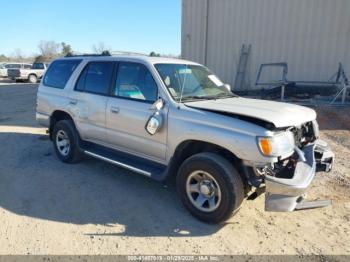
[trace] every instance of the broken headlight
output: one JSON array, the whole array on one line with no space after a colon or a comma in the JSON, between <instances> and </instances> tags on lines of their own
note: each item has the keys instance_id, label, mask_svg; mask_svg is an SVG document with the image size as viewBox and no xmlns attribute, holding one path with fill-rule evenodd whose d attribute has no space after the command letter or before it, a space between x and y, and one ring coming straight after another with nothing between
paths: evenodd
<instances>
[{"instance_id":1,"label":"broken headlight","mask_svg":"<svg viewBox=\"0 0 350 262\"><path fill-rule=\"evenodd\" d=\"M277 157L288 155L293 153L295 144L293 132L287 131L285 132L279 133L273 136L269 137L257 137L257 141L259 149L262 154L266 156Z\"/></svg>"}]
</instances>

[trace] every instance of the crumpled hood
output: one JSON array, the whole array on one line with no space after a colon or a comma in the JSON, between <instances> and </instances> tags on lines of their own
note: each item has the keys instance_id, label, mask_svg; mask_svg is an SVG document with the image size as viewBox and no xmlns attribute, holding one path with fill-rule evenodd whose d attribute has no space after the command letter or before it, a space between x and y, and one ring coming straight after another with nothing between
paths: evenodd
<instances>
[{"instance_id":1,"label":"crumpled hood","mask_svg":"<svg viewBox=\"0 0 350 262\"><path fill-rule=\"evenodd\" d=\"M228 113L256 118L272 123L278 128L282 127L299 126L304 123L316 119L316 112L309 108L292 104L262 100L237 97L237 98L220 99L216 100L210 100L191 102L187 102L186 105L195 108Z\"/></svg>"}]
</instances>

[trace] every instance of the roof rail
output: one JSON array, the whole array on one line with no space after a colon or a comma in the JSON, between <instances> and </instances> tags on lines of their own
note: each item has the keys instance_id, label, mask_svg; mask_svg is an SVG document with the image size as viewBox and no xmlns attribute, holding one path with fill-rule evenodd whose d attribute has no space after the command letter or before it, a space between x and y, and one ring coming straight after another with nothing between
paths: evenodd
<instances>
[{"instance_id":1,"label":"roof rail","mask_svg":"<svg viewBox=\"0 0 350 262\"><path fill-rule=\"evenodd\" d=\"M106 50L107 51L104 51L100 54L75 54L77 55L70 53L66 54L65 58L66 57L84 57L99 56L111 56L111 53L110 52Z\"/></svg>"},{"instance_id":2,"label":"roof rail","mask_svg":"<svg viewBox=\"0 0 350 262\"><path fill-rule=\"evenodd\" d=\"M115 55L136 55L145 56L149 56L148 54L135 52L125 51L112 51L112 53L110 54Z\"/></svg>"}]
</instances>

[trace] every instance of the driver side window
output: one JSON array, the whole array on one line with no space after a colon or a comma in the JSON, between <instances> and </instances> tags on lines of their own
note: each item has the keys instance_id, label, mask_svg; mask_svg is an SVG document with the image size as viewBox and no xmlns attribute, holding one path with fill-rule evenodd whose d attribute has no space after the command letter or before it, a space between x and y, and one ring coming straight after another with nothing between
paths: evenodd
<instances>
[{"instance_id":1,"label":"driver side window","mask_svg":"<svg viewBox=\"0 0 350 262\"><path fill-rule=\"evenodd\" d=\"M115 87L113 94L118 97L126 98L130 99L141 100L149 102L153 102L157 100L158 90L157 85L148 69L143 65L138 63L126 62L120 62L118 67L116 80Z\"/></svg>"}]
</instances>

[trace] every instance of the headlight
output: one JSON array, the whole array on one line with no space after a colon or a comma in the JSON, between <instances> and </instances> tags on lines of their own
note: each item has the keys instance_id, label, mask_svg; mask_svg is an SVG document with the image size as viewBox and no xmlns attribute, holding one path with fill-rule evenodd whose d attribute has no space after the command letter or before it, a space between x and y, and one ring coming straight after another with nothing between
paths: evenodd
<instances>
[{"instance_id":1,"label":"headlight","mask_svg":"<svg viewBox=\"0 0 350 262\"><path fill-rule=\"evenodd\" d=\"M262 154L266 156L270 156L277 157L285 155L294 152L294 148L295 144L294 137L293 133L289 131L274 135L275 136L270 137L259 137L257 138L258 146Z\"/></svg>"}]
</instances>

